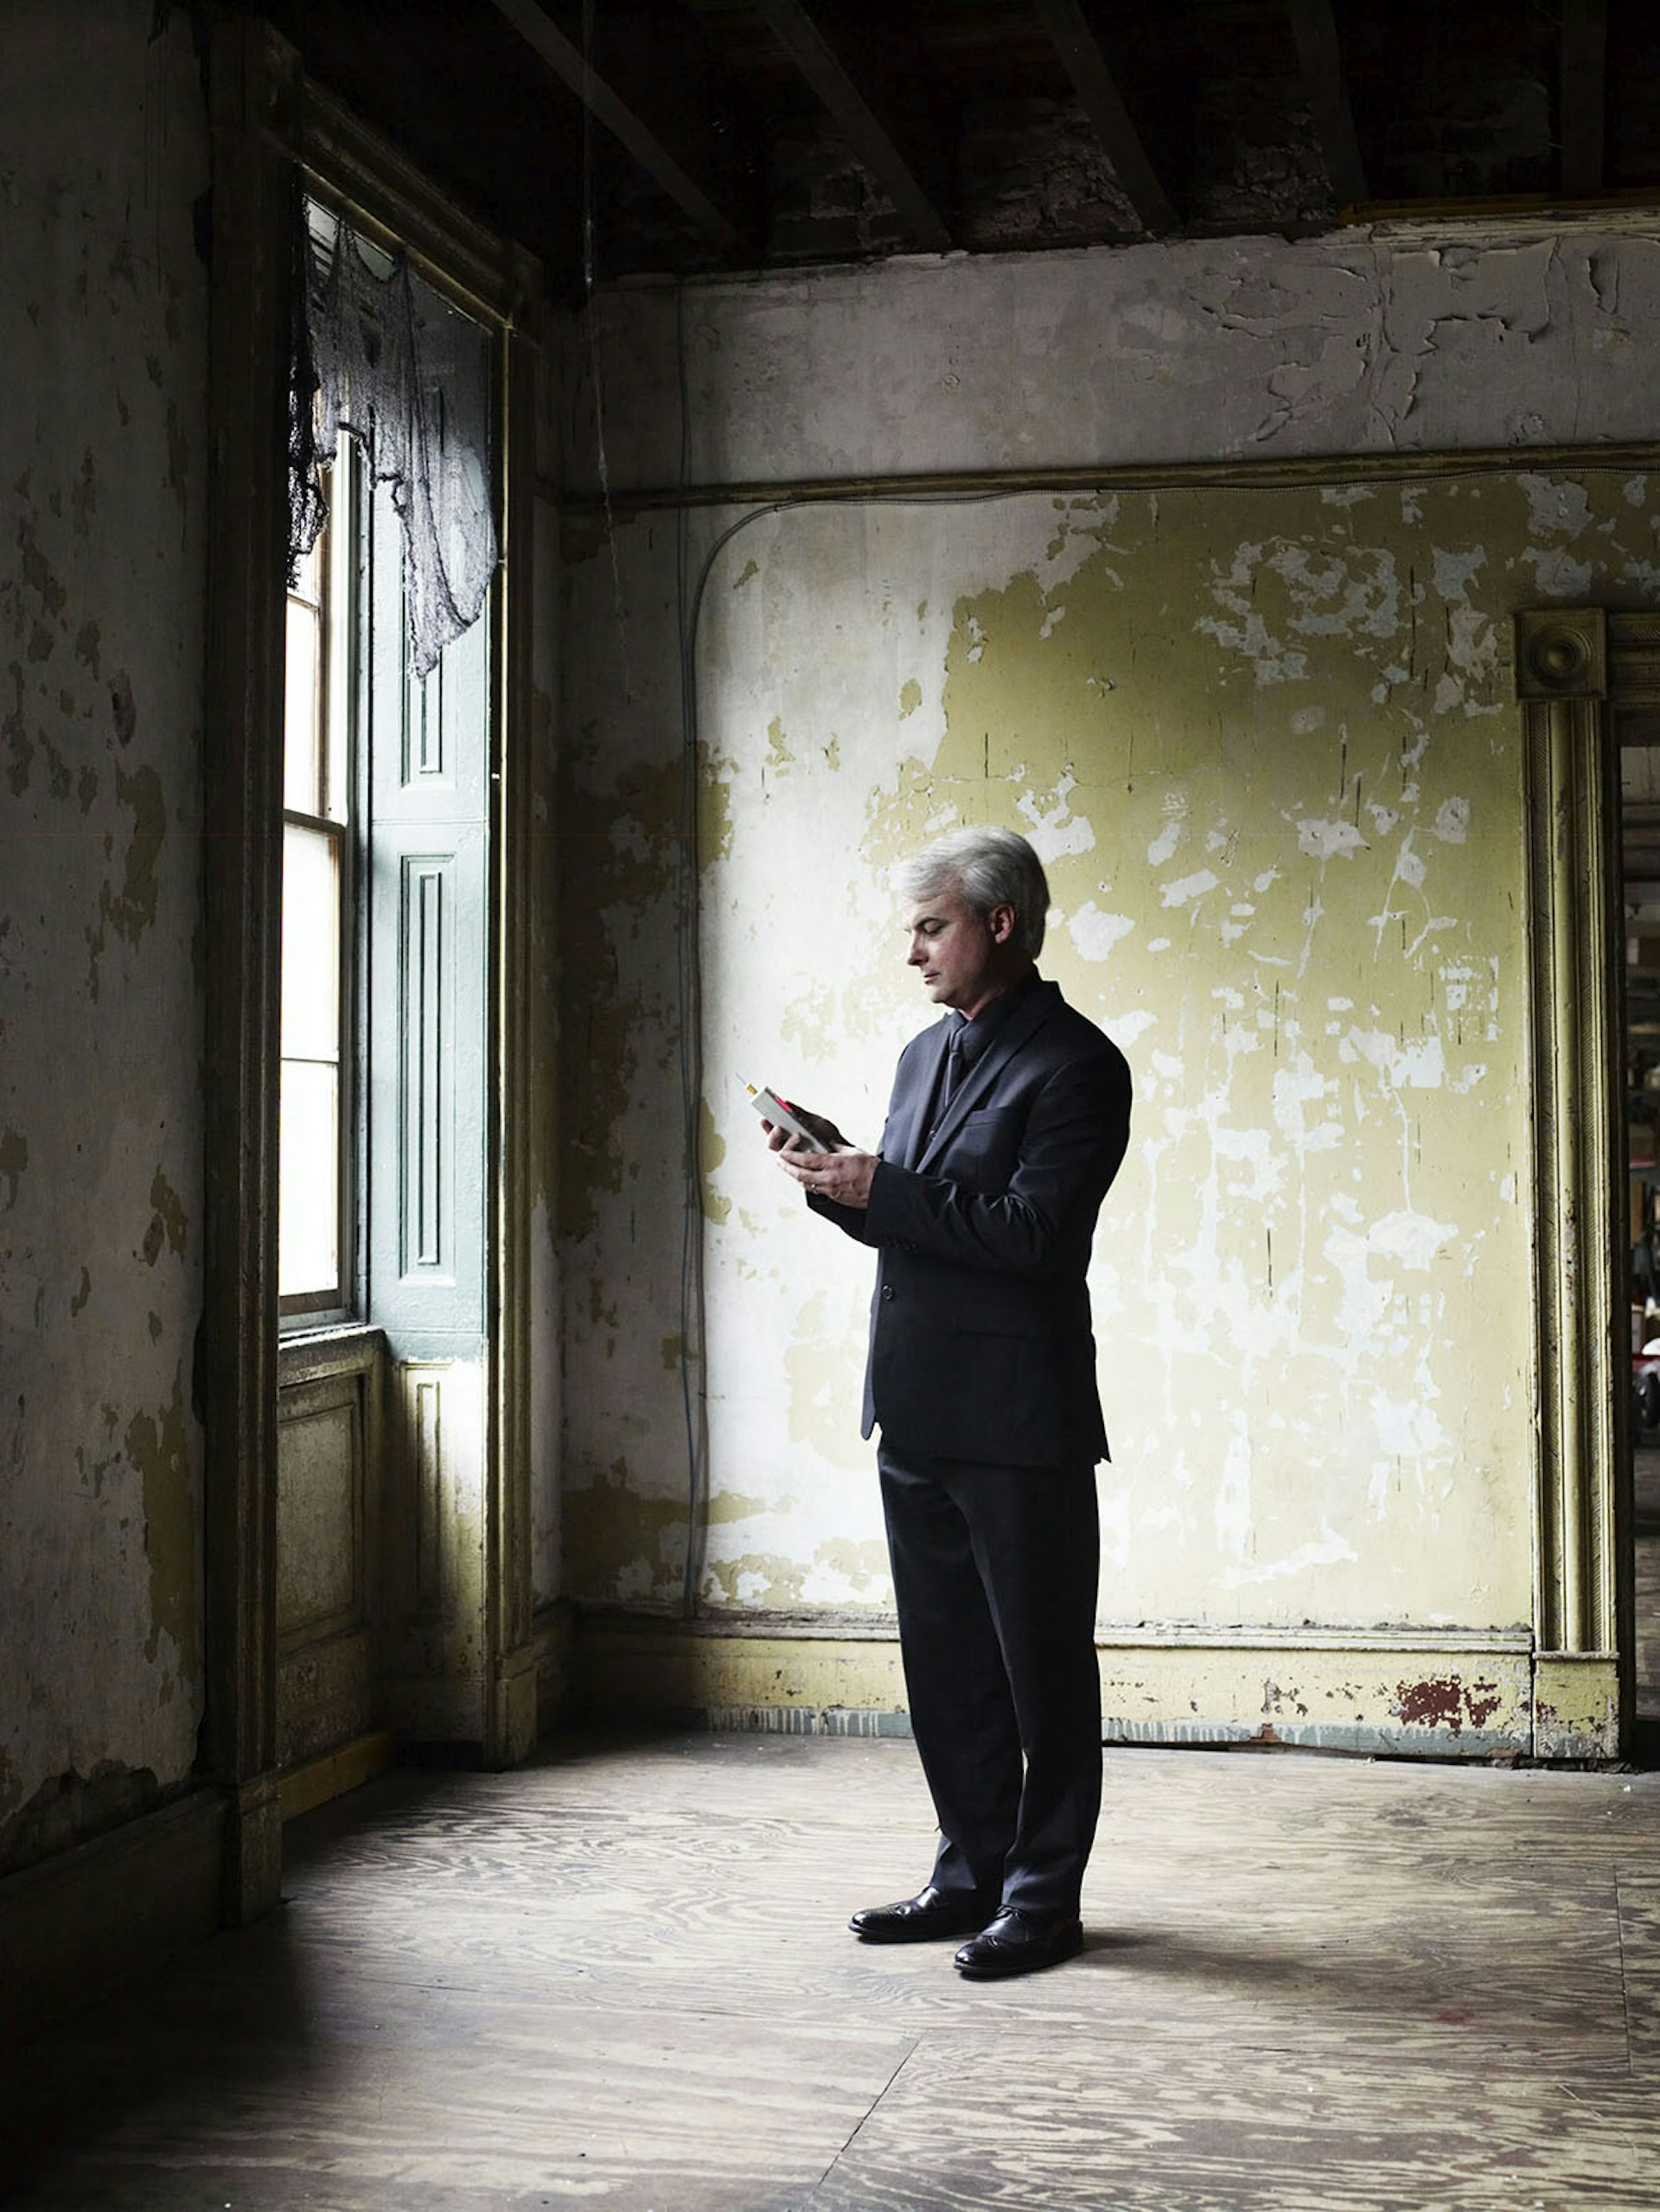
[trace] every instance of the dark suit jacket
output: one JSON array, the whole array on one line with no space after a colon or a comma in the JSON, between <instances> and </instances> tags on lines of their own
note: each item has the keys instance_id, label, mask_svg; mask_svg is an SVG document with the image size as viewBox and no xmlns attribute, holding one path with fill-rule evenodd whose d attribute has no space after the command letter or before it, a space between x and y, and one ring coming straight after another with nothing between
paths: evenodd
<instances>
[{"instance_id":1,"label":"dark suit jacket","mask_svg":"<svg viewBox=\"0 0 1660 2212\"><path fill-rule=\"evenodd\" d=\"M864 1435L878 1423L893 1449L1007 1465L1050 1465L1106 1457L1086 1274L1098 1209L1127 1149L1131 1084L1124 1057L1096 1026L1066 1004L1055 984L1041 981L1010 1015L959 1088L930 1141L924 1128L954 1015L915 1038L901 1056L866 1211L811 1199L814 1208L879 1253L864 1401Z\"/></svg>"}]
</instances>

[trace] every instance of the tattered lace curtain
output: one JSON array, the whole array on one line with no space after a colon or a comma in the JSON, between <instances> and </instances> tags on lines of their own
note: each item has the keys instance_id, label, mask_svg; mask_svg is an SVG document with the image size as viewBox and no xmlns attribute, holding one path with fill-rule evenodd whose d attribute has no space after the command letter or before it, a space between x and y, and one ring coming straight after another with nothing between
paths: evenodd
<instances>
[{"instance_id":1,"label":"tattered lace curtain","mask_svg":"<svg viewBox=\"0 0 1660 2212\"><path fill-rule=\"evenodd\" d=\"M448 643L470 627L483 609L499 553L490 498L491 343L488 332L449 304L399 258L388 259L313 202L303 208L298 244L303 319L295 336L290 428L290 565L310 548L325 521L320 469L335 457L342 428L357 434L372 480L389 483L404 534L405 590L413 673L424 679Z\"/></svg>"}]
</instances>

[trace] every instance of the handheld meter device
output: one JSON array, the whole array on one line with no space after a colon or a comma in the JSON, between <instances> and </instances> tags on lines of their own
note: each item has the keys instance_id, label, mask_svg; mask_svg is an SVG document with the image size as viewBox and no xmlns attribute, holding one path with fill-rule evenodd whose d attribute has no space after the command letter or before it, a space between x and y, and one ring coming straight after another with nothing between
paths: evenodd
<instances>
[{"instance_id":1,"label":"handheld meter device","mask_svg":"<svg viewBox=\"0 0 1660 2212\"><path fill-rule=\"evenodd\" d=\"M769 1088L746 1084L751 1104L763 1119L801 1140L808 1148L816 1153L827 1153L832 1148L806 1127L788 1103L780 1097Z\"/></svg>"}]
</instances>

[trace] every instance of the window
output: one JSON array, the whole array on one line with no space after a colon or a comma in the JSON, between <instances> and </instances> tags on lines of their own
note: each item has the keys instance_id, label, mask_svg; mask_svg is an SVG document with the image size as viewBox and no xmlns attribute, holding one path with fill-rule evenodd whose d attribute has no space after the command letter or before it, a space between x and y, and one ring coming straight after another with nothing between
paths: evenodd
<instances>
[{"instance_id":1,"label":"window","mask_svg":"<svg viewBox=\"0 0 1660 2212\"><path fill-rule=\"evenodd\" d=\"M322 289L312 342L318 350L325 524L286 598L278 1271L282 1320L290 1328L354 1321L380 1329L395 1357L475 1358L485 1335L488 1175L488 935L492 624L483 615L496 552L488 494L491 335L418 276L312 204L307 218Z\"/></svg>"},{"instance_id":2,"label":"window","mask_svg":"<svg viewBox=\"0 0 1660 2212\"><path fill-rule=\"evenodd\" d=\"M291 1323L345 1317L354 1305L353 1129L355 1030L354 892L357 866L354 791L355 602L358 568L357 470L351 441L344 438L326 482L329 520L286 595L278 1266L281 1314Z\"/></svg>"}]
</instances>

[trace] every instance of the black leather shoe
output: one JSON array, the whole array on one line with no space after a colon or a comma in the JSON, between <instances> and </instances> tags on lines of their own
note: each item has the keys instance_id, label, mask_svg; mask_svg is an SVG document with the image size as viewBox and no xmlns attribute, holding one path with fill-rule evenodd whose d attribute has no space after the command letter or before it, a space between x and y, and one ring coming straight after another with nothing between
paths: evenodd
<instances>
[{"instance_id":1,"label":"black leather shoe","mask_svg":"<svg viewBox=\"0 0 1660 2212\"><path fill-rule=\"evenodd\" d=\"M1083 1947L1081 1920L1062 1914L1030 1912L1015 1906L1001 1909L988 1925L955 1953L954 1965L966 1978L973 1979L1008 1978L1050 1967L1077 1956Z\"/></svg>"},{"instance_id":2,"label":"black leather shoe","mask_svg":"<svg viewBox=\"0 0 1660 2212\"><path fill-rule=\"evenodd\" d=\"M892 1943L947 1940L980 1930L997 1908L997 1902L979 1892L945 1892L929 1884L912 1898L888 1905L864 1908L852 1914L848 1926L864 1941Z\"/></svg>"}]
</instances>

